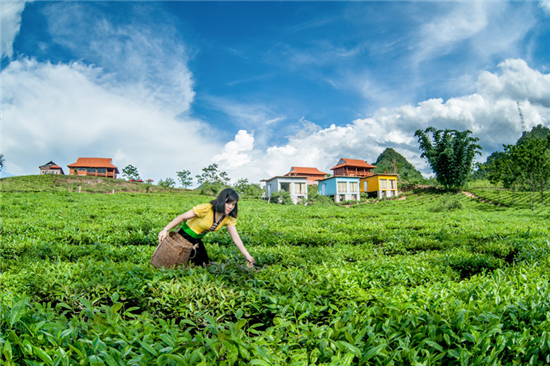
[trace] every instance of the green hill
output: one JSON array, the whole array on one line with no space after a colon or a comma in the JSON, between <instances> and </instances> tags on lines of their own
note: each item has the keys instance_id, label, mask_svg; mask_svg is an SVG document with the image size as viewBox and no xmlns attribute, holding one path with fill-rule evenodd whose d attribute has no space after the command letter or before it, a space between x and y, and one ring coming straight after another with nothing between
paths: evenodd
<instances>
[{"instance_id":1,"label":"green hill","mask_svg":"<svg viewBox=\"0 0 550 366\"><path fill-rule=\"evenodd\" d=\"M140 192L163 191L163 187L142 183L130 182L120 179L115 179L102 177L63 175L49 175L34 175L7 177L0 180L0 190L3 192L76 192L99 193L128 192Z\"/></svg>"},{"instance_id":2,"label":"green hill","mask_svg":"<svg viewBox=\"0 0 550 366\"><path fill-rule=\"evenodd\" d=\"M395 173L396 169L401 181L406 182L422 181L424 178L421 173L400 154L396 152L393 148L386 148L378 157L375 163L376 169L374 169L374 173L382 173L386 172Z\"/></svg>"}]
</instances>

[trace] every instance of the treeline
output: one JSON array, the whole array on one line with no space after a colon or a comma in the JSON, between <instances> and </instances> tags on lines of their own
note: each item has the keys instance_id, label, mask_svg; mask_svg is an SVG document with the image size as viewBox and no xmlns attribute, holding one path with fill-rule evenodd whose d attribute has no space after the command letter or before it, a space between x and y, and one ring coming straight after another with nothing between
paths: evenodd
<instances>
[{"instance_id":1,"label":"treeline","mask_svg":"<svg viewBox=\"0 0 550 366\"><path fill-rule=\"evenodd\" d=\"M515 144L507 145L503 145L504 151L498 151L491 154L485 163L477 164L477 169L472 176L478 179L486 179L495 184L502 184L503 187L514 191L531 192L530 199L532 209L535 201L535 193L540 193L540 202L544 205L545 201L544 196L544 191L548 189L550 185L550 129L542 125L538 125L529 132L524 132Z\"/></svg>"}]
</instances>

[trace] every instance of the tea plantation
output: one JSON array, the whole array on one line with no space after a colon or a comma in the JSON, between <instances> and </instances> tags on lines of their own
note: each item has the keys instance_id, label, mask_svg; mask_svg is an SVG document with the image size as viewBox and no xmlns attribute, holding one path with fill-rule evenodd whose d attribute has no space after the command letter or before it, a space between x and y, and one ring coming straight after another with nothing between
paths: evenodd
<instances>
[{"instance_id":1,"label":"tea plantation","mask_svg":"<svg viewBox=\"0 0 550 366\"><path fill-rule=\"evenodd\" d=\"M212 198L189 192L167 192L98 194L57 191L30 192L3 191L1 199L0 324L0 360L3 365L515 365L550 363L550 247L549 234L550 210L540 204L532 211L522 197L499 206L492 201L428 191L409 194L406 200L385 201L337 206L333 205L283 206L256 200L240 200L238 231L257 265L250 271L225 229L204 239L215 265L161 271L148 265L160 230L176 215Z\"/></svg>"}]
</instances>

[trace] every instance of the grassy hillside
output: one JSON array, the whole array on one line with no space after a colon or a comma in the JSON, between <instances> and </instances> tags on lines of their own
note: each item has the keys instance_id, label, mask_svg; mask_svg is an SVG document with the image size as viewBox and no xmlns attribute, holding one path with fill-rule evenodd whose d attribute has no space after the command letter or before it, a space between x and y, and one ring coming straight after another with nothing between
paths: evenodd
<instances>
[{"instance_id":1,"label":"grassy hillside","mask_svg":"<svg viewBox=\"0 0 550 366\"><path fill-rule=\"evenodd\" d=\"M101 177L91 177L63 175L29 175L27 176L8 177L0 180L0 190L3 192L71 192L94 193L133 192L141 192L166 191L161 187L144 183L129 182L124 180ZM179 192L179 189L174 190Z\"/></svg>"}]
</instances>

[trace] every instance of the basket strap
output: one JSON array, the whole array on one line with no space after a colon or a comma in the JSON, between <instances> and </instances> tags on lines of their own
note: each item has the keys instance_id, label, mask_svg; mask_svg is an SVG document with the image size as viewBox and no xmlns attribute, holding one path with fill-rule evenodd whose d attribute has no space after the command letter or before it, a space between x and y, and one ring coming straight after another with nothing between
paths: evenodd
<instances>
[{"instance_id":1,"label":"basket strap","mask_svg":"<svg viewBox=\"0 0 550 366\"><path fill-rule=\"evenodd\" d=\"M191 259L195 258L195 257L197 253L197 249L199 245L198 242L197 244L193 245L194 255L189 257L189 259Z\"/></svg>"}]
</instances>

